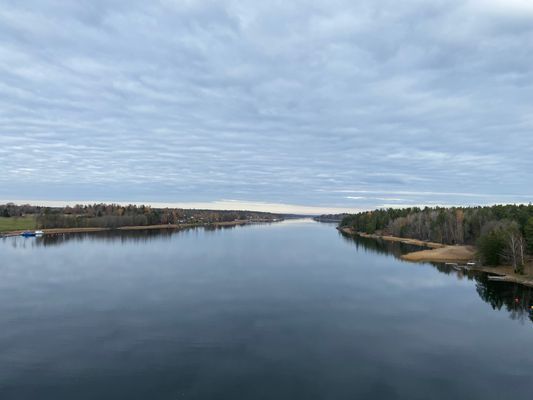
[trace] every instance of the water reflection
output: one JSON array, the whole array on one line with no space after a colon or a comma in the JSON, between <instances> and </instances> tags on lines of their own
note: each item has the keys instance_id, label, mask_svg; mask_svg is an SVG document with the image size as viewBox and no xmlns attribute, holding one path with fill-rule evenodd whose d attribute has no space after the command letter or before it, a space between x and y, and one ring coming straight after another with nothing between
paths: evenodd
<instances>
[{"instance_id":1,"label":"water reflection","mask_svg":"<svg viewBox=\"0 0 533 400\"><path fill-rule=\"evenodd\" d=\"M492 281L488 279L488 274L483 272L463 269L457 269L449 265L442 263L428 263L440 272L447 275L454 275L458 280L466 279L470 281L475 281L476 290L481 299L487 303L495 310L504 310L508 312L511 319L521 321L533 321L533 288L508 282L504 282ZM422 247L398 242L394 242L377 239L367 238L350 235L340 232L340 235L347 241L355 245L358 250L368 251L381 254L388 254L397 258L406 253L423 249Z\"/></svg>"},{"instance_id":2,"label":"water reflection","mask_svg":"<svg viewBox=\"0 0 533 400\"><path fill-rule=\"evenodd\" d=\"M423 247L399 242L394 242L376 239L349 235L343 232L339 231L339 235L345 239L346 241L354 244L358 250L368 251L379 254L391 255L398 258L402 255L411 252L424 249Z\"/></svg>"},{"instance_id":3,"label":"water reflection","mask_svg":"<svg viewBox=\"0 0 533 400\"><path fill-rule=\"evenodd\" d=\"M525 351L533 343L525 305L531 300L528 289L500 282L489 282L484 275L454 270L445 266L400 262L394 257L414 247L404 245L338 237L333 226L304 221L293 221L270 225L236 228L113 232L67 235L38 239L9 238L0 242L0 399L93 399L291 399L426 399L445 400L457 398L526 400L532 396L529 372L533 369L533 353ZM522 322L510 321L507 315Z\"/></svg>"},{"instance_id":4,"label":"water reflection","mask_svg":"<svg viewBox=\"0 0 533 400\"><path fill-rule=\"evenodd\" d=\"M531 307L533 304L533 289L528 287L507 282L502 282L490 281L487 274L479 273L475 276L476 284L476 290L480 297L486 302L495 310L499 310L503 309L507 311L511 319L515 320L524 321L528 320L533 322L533 314Z\"/></svg>"},{"instance_id":5,"label":"water reflection","mask_svg":"<svg viewBox=\"0 0 533 400\"><path fill-rule=\"evenodd\" d=\"M145 243L153 241L170 241L172 237L202 231L208 234L227 230L237 229L244 225L208 225L200 227L191 227L171 229L147 229L125 230L113 230L96 232L68 233L48 234L41 237L5 237L0 239L5 242L10 244L13 248L28 248L52 246L59 246L71 242L91 241L96 242L100 241L113 242L118 244L135 243ZM271 223L254 223L254 225L266 225Z\"/></svg>"},{"instance_id":6,"label":"water reflection","mask_svg":"<svg viewBox=\"0 0 533 400\"><path fill-rule=\"evenodd\" d=\"M155 240L169 240L172 235L184 232L182 230L159 229L161 230L146 230L124 231L105 231L97 232L48 234L41 237L32 238L16 237L4 238L3 240L9 243L15 248L28 248L54 246L59 246L71 242L93 241L92 242L102 241L120 243L130 243L149 242Z\"/></svg>"}]
</instances>

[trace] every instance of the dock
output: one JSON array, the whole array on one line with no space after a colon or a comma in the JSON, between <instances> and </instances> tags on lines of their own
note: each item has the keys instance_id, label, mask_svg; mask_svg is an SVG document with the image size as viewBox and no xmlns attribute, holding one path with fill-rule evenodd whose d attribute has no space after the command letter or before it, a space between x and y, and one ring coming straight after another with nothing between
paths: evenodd
<instances>
[{"instance_id":1,"label":"dock","mask_svg":"<svg viewBox=\"0 0 533 400\"><path fill-rule=\"evenodd\" d=\"M506 276L493 275L489 275L488 278L491 281L497 281L510 282L511 280Z\"/></svg>"}]
</instances>

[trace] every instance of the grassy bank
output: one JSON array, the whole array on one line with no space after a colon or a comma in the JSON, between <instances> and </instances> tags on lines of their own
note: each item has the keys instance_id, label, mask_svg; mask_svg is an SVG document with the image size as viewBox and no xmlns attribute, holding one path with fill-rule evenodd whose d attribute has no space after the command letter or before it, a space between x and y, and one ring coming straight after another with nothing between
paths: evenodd
<instances>
[{"instance_id":1,"label":"grassy bank","mask_svg":"<svg viewBox=\"0 0 533 400\"><path fill-rule=\"evenodd\" d=\"M24 217L0 217L0 232L21 231L28 230L32 230L36 228L36 221L35 217L31 216Z\"/></svg>"}]
</instances>

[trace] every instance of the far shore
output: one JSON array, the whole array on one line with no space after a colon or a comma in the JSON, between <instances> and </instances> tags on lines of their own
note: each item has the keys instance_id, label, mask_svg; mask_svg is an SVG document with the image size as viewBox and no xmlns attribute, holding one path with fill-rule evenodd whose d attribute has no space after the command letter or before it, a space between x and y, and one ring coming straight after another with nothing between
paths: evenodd
<instances>
[{"instance_id":1,"label":"far shore","mask_svg":"<svg viewBox=\"0 0 533 400\"><path fill-rule=\"evenodd\" d=\"M138 226L126 226L114 228L98 227L61 228L40 229L44 235L64 234L73 233L86 233L110 231L125 231L148 230L173 229L183 229L197 227L204 227L235 226L259 223L265 223L278 222L278 220L240 220L236 221L228 221L204 223L165 224ZM18 236L24 232L23 230L19 230L0 233L0 237L7 237Z\"/></svg>"},{"instance_id":2,"label":"far shore","mask_svg":"<svg viewBox=\"0 0 533 400\"><path fill-rule=\"evenodd\" d=\"M440 243L428 242L420 240L390 236L357 232L350 228L337 228L342 232L351 235L355 235L363 237L403 243L427 247L430 249L411 252L401 256L402 260L413 262L435 262L464 264L470 261L476 261L476 249L474 246L458 245L445 245ZM526 286L533 287L533 265L527 265L525 269L526 274L522 275L515 273L511 266L497 266L495 267L483 266L476 264L466 269L484 272L496 275L502 276L504 281L521 284Z\"/></svg>"}]
</instances>

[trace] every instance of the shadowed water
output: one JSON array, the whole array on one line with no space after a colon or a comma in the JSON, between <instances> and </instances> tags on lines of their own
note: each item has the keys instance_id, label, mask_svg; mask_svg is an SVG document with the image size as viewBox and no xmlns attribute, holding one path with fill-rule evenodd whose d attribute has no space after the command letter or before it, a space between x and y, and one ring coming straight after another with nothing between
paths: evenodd
<instances>
[{"instance_id":1,"label":"shadowed water","mask_svg":"<svg viewBox=\"0 0 533 400\"><path fill-rule=\"evenodd\" d=\"M458 272L441 265L404 263L395 257L410 248L401 245L343 237L331 225L305 221L288 221L283 223L211 230L197 229L182 231L105 233L48 237L33 239L7 238L0 241L0 399L357 399L472 399L531 398L533 361L533 327L528 309L531 304L531 289L502 282L489 282L484 274Z\"/></svg>"}]
</instances>

